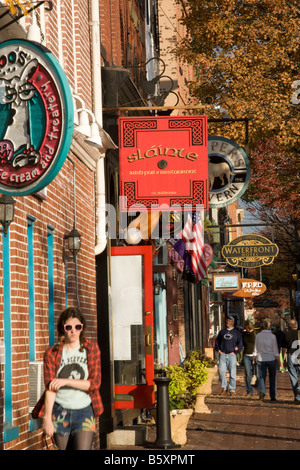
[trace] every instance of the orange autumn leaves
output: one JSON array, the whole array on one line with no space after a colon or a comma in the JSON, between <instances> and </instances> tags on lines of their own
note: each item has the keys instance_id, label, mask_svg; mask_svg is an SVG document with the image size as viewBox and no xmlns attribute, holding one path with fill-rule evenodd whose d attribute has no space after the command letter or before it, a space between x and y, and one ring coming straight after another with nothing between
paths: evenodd
<instances>
[{"instance_id":1,"label":"orange autumn leaves","mask_svg":"<svg viewBox=\"0 0 300 470\"><path fill-rule=\"evenodd\" d=\"M208 96L213 105L210 111L203 110L214 117L217 113L215 106L222 106L232 118L251 118L250 143L252 147L258 141L276 135L280 145L294 145L299 139L299 111L291 105L293 82L300 77L299 70L300 15L297 1L275 0L220 0L216 1L206 0L183 0L186 14L183 14L182 21L186 25L187 35L179 44L178 51L182 59L194 64L197 71L197 80L190 83L191 92L204 105ZM242 126L232 125L226 136L244 142Z\"/></svg>"},{"instance_id":2,"label":"orange autumn leaves","mask_svg":"<svg viewBox=\"0 0 300 470\"><path fill-rule=\"evenodd\" d=\"M300 9L298 0L180 0L184 6L182 18L187 34L179 43L177 51L181 59L195 65L198 79L189 83L190 91L204 106L202 112L210 118L221 116L224 111L232 118L250 118L249 133L250 162L252 171L250 185L247 193L252 200L260 200L264 207L278 209L278 215L282 214L300 222L299 205L300 182L299 177L300 124L299 113L300 105L294 105L292 101L295 82L300 79ZM210 124L209 135L221 135L235 141L243 147L245 140L245 129L242 123L233 123L228 125Z\"/></svg>"}]
</instances>

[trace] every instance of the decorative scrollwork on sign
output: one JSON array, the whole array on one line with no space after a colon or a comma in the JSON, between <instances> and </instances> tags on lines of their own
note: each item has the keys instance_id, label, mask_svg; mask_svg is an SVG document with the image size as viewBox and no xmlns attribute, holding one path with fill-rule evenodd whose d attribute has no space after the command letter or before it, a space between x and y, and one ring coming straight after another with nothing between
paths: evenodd
<instances>
[{"instance_id":1,"label":"decorative scrollwork on sign","mask_svg":"<svg viewBox=\"0 0 300 470\"><path fill-rule=\"evenodd\" d=\"M140 205L147 208L147 209L151 209L152 204L153 205L158 205L159 203L158 199L139 198L136 194L136 186L135 182L126 182L124 185L124 194L127 198L127 208L129 208L134 205L136 209L139 205Z\"/></svg>"},{"instance_id":2,"label":"decorative scrollwork on sign","mask_svg":"<svg viewBox=\"0 0 300 470\"><path fill-rule=\"evenodd\" d=\"M154 119L153 121L149 120L141 120L135 121L137 120L133 121L125 122L123 124L123 146L126 147L134 147L135 145L135 131L138 129L156 129L157 127L157 123Z\"/></svg>"},{"instance_id":3,"label":"decorative scrollwork on sign","mask_svg":"<svg viewBox=\"0 0 300 470\"><path fill-rule=\"evenodd\" d=\"M202 145L204 144L203 139L203 121L202 119L188 120L176 120L170 119L169 121L169 125L170 129L190 128L192 133L192 144L195 145Z\"/></svg>"},{"instance_id":4,"label":"decorative scrollwork on sign","mask_svg":"<svg viewBox=\"0 0 300 470\"><path fill-rule=\"evenodd\" d=\"M205 188L206 186L204 181L193 181L192 195L189 197L171 198L171 205L178 205L178 204L183 207L185 205L205 205L206 203L206 193Z\"/></svg>"}]
</instances>

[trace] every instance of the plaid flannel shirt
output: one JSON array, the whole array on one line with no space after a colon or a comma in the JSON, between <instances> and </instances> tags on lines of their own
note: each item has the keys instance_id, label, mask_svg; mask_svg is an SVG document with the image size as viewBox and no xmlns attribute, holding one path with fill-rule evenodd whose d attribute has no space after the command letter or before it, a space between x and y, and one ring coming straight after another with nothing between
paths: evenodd
<instances>
[{"instance_id":1,"label":"plaid flannel shirt","mask_svg":"<svg viewBox=\"0 0 300 470\"><path fill-rule=\"evenodd\" d=\"M87 352L87 359L89 375L87 380L90 380L90 387L88 391L90 397L95 417L101 415L103 411L103 405L99 390L101 383L101 373L100 350L97 344L90 341L91 340L86 340L84 346ZM54 351L53 346L46 350L44 357L44 377L45 389L48 390L51 382L57 375L61 362L63 347L63 341L58 350ZM43 395L32 412L32 417L42 417L44 413L44 397Z\"/></svg>"}]
</instances>

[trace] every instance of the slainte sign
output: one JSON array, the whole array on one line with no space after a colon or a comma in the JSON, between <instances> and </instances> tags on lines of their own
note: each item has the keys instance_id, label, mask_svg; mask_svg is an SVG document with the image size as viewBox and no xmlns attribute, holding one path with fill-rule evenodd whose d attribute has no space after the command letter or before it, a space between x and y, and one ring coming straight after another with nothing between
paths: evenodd
<instances>
[{"instance_id":1,"label":"slainte sign","mask_svg":"<svg viewBox=\"0 0 300 470\"><path fill-rule=\"evenodd\" d=\"M73 133L73 108L71 91L65 75L59 64L51 53L43 46L23 40L12 40L0 44L0 192L17 196L22 196L39 191L52 181L62 167L70 147Z\"/></svg>"},{"instance_id":2,"label":"slainte sign","mask_svg":"<svg viewBox=\"0 0 300 470\"><path fill-rule=\"evenodd\" d=\"M153 145L150 149L146 150L143 155L140 149L137 149L136 153L130 154L128 157L128 163L132 163L138 160L143 160L144 158L148 158L164 156L171 157L187 158L188 160L195 161L198 157L197 153L192 152L188 152L183 148L179 149L173 148L163 148L162 145L157 146Z\"/></svg>"},{"instance_id":3,"label":"slainte sign","mask_svg":"<svg viewBox=\"0 0 300 470\"><path fill-rule=\"evenodd\" d=\"M143 212L150 210L159 210L163 212L180 211L186 206L195 211L198 205L208 210L208 162L207 139L207 116L185 116L171 117L135 117L119 118L119 153L121 210L126 212L132 210Z\"/></svg>"},{"instance_id":4,"label":"slainte sign","mask_svg":"<svg viewBox=\"0 0 300 470\"><path fill-rule=\"evenodd\" d=\"M236 238L222 248L222 255L231 266L245 267L245 268L262 266L272 264L279 251L277 245L272 243L267 239L259 235L244 235Z\"/></svg>"}]
</instances>

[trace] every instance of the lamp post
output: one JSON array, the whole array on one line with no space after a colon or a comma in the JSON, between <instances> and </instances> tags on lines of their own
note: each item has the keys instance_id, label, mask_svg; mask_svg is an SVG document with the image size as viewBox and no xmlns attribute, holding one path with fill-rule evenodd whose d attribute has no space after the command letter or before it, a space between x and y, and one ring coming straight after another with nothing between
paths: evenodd
<instances>
[{"instance_id":1,"label":"lamp post","mask_svg":"<svg viewBox=\"0 0 300 470\"><path fill-rule=\"evenodd\" d=\"M4 193L0 199L0 221L2 225L3 229L1 231L6 237L7 233L10 223L13 221L14 217L14 210L15 200L9 195L5 195Z\"/></svg>"}]
</instances>

